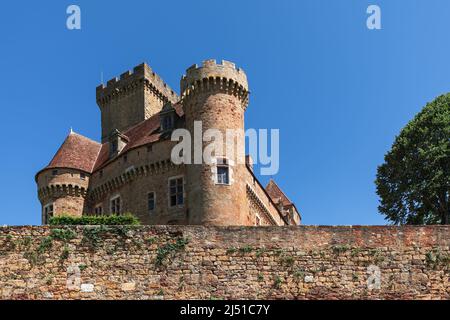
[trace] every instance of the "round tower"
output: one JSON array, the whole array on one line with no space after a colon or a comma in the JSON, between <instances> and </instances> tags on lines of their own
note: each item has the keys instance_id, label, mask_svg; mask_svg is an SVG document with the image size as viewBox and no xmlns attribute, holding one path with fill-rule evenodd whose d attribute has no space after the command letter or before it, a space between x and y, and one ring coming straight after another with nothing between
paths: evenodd
<instances>
[{"instance_id":1,"label":"round tower","mask_svg":"<svg viewBox=\"0 0 450 320\"><path fill-rule=\"evenodd\" d=\"M38 190L38 196L42 206L42 223L47 224L52 216L68 215L78 217L87 212L86 194L88 189L90 176L99 152L102 145L76 133L71 131L48 165L37 173L35 177Z\"/></svg>"},{"instance_id":2,"label":"round tower","mask_svg":"<svg viewBox=\"0 0 450 320\"><path fill-rule=\"evenodd\" d=\"M53 216L68 215L80 218L85 210L85 199L89 181L89 174L79 170L68 168L50 168L40 171L36 176L36 180L38 187L38 197L42 206L42 224L48 224L49 218Z\"/></svg>"},{"instance_id":3,"label":"round tower","mask_svg":"<svg viewBox=\"0 0 450 320\"><path fill-rule=\"evenodd\" d=\"M244 150L237 151L236 146L244 146L244 113L248 103L248 88L247 77L243 70L235 67L234 63L223 61L220 65L214 60L207 60L200 66L194 65L187 69L186 74L181 80L181 87L182 99L185 112L186 127L191 134L191 148L192 152L191 163L186 166L186 194L188 210L188 223L192 224L213 225L243 225L245 214L248 210L246 199L245 175L247 170L245 163ZM209 129L216 129L222 136L223 148L212 152L211 163L206 163L202 156L200 165L194 154L200 145L202 151L215 140L203 141L199 135L200 122L203 135ZM228 142L232 142L234 153L230 154L225 151L231 146L225 143L228 132L236 133Z\"/></svg>"}]
</instances>

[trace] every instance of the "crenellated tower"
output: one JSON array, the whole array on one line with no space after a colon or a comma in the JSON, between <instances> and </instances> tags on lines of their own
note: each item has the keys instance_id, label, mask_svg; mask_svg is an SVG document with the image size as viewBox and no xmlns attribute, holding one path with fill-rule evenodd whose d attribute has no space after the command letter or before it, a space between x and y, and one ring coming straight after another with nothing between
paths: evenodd
<instances>
[{"instance_id":1,"label":"crenellated tower","mask_svg":"<svg viewBox=\"0 0 450 320\"><path fill-rule=\"evenodd\" d=\"M106 142L115 130L122 132L134 125L139 123L149 118L160 111L166 102L176 103L179 99L178 95L144 62L134 68L133 71L128 71L124 73L118 78L114 78L108 81L106 86L102 84L96 88L96 97L97 103L101 111L102 143Z\"/></svg>"},{"instance_id":2,"label":"crenellated tower","mask_svg":"<svg viewBox=\"0 0 450 320\"><path fill-rule=\"evenodd\" d=\"M244 130L244 113L247 106L249 93L246 74L233 63L224 60L220 65L214 60L205 60L202 66L194 65L187 69L186 74L181 80L181 88L182 98L186 120L186 129L190 131L192 138L192 150L195 150L195 135L194 124L200 120L203 132L209 129L217 129L225 140L227 129L232 129L238 132ZM244 161L237 161L236 157L230 159L226 153L226 147L214 154L211 163L193 164L186 166L187 202L189 207L188 218L188 223L192 224L213 225L245 225L243 213L247 211L244 201L241 201L241 197L246 194L245 176L247 169ZM236 135L233 139L234 146L243 145L243 136ZM202 150L211 142L202 141ZM192 156L191 162L194 163L194 154Z\"/></svg>"}]
</instances>

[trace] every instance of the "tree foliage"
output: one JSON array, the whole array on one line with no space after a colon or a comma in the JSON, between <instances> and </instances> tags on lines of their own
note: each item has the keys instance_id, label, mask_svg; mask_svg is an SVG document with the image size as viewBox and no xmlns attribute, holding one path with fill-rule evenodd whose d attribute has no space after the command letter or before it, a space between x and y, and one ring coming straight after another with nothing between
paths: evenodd
<instances>
[{"instance_id":1,"label":"tree foliage","mask_svg":"<svg viewBox=\"0 0 450 320\"><path fill-rule=\"evenodd\" d=\"M378 168L376 180L377 193L380 198L379 211L386 216L386 219L396 224L449 224L450 218L450 102L450 93L438 97L432 102L427 104L419 114L402 129L401 133L396 138L391 149L385 156L385 162Z\"/></svg>"}]
</instances>

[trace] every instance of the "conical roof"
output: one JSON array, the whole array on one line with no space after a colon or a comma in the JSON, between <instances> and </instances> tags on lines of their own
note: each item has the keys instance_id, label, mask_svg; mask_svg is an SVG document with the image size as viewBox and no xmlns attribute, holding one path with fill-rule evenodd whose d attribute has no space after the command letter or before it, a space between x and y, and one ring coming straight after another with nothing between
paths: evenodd
<instances>
[{"instance_id":1,"label":"conical roof","mask_svg":"<svg viewBox=\"0 0 450 320\"><path fill-rule=\"evenodd\" d=\"M91 173L99 153L101 146L101 144L81 135L71 131L48 165L45 169L54 168L67 168L76 169L90 173Z\"/></svg>"}]
</instances>

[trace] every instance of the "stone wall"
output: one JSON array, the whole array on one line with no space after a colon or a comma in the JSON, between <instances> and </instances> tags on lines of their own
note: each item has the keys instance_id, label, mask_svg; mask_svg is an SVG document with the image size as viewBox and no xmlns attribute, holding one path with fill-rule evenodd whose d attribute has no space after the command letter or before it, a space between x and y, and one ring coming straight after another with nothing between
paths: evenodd
<instances>
[{"instance_id":1,"label":"stone wall","mask_svg":"<svg viewBox=\"0 0 450 320\"><path fill-rule=\"evenodd\" d=\"M0 227L0 298L5 299L191 299L249 299L343 299L450 299L449 264L450 226L406 227L371 226L335 227L225 227L179 226L106 227L96 226L63 228L53 227Z\"/></svg>"},{"instance_id":2,"label":"stone wall","mask_svg":"<svg viewBox=\"0 0 450 320\"><path fill-rule=\"evenodd\" d=\"M174 165L170 160L170 153L175 142L164 140L153 144L150 152L147 145L130 150L126 154L126 162L123 154L102 169L102 176L98 170L92 175L89 196L89 209L86 213L94 213L95 206L102 206L104 213L110 213L110 199L114 196L120 196L121 200L122 212L131 212L144 224L186 224L186 207L170 207L168 190L169 178L180 176L184 176L184 166ZM148 212L148 192L155 192L156 200L155 210ZM147 165L149 169L145 171L141 169ZM110 188L105 187L107 183L112 183Z\"/></svg>"}]
</instances>

